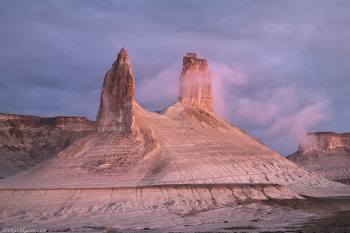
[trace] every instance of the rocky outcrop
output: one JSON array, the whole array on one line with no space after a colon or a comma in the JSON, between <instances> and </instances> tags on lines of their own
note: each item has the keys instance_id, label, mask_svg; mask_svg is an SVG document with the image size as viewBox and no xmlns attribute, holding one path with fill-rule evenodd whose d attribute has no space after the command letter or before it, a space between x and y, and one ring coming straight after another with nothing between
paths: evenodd
<instances>
[{"instance_id":1,"label":"rocky outcrop","mask_svg":"<svg viewBox=\"0 0 350 233\"><path fill-rule=\"evenodd\" d=\"M190 107L194 108L198 108L204 110L208 112L213 112L212 96L211 75L208 69L208 64L206 59L198 59L197 54L193 53L188 53L183 59L183 69L181 73L180 80L180 86L178 100L183 104Z\"/></svg>"},{"instance_id":2,"label":"rocky outcrop","mask_svg":"<svg viewBox=\"0 0 350 233\"><path fill-rule=\"evenodd\" d=\"M55 155L86 135L92 131L93 122L84 117L64 117L44 118L33 116L6 114L0 114L0 178L4 178L17 173L37 164Z\"/></svg>"},{"instance_id":3,"label":"rocky outcrop","mask_svg":"<svg viewBox=\"0 0 350 233\"><path fill-rule=\"evenodd\" d=\"M136 103L134 100L134 91L135 87L134 78L132 74L129 57L125 49L123 47L118 55L118 59L114 62L111 69L106 73L102 89L100 105L95 124L94 129L96 131L102 132L107 131L119 131L130 137L135 137L137 132L134 128L134 110L133 108Z\"/></svg>"},{"instance_id":4,"label":"rocky outcrop","mask_svg":"<svg viewBox=\"0 0 350 233\"><path fill-rule=\"evenodd\" d=\"M350 179L350 133L338 134L330 132L318 132L316 133L308 133L301 143L300 143L298 151L287 157L290 160L322 175L329 179L335 180L344 179Z\"/></svg>"}]
</instances>

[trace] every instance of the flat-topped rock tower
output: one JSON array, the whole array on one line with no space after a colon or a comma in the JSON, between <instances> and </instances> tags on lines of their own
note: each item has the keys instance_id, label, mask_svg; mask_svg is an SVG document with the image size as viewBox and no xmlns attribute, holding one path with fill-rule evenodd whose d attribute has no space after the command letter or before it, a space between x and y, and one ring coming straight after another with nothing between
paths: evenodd
<instances>
[{"instance_id":1,"label":"flat-topped rock tower","mask_svg":"<svg viewBox=\"0 0 350 233\"><path fill-rule=\"evenodd\" d=\"M180 85L178 99L181 103L187 106L204 110L208 112L213 112L212 90L212 86L211 75L208 69L208 64L206 59L198 59L197 54L193 53L188 53L183 59L183 69L181 73L180 80Z\"/></svg>"}]
</instances>

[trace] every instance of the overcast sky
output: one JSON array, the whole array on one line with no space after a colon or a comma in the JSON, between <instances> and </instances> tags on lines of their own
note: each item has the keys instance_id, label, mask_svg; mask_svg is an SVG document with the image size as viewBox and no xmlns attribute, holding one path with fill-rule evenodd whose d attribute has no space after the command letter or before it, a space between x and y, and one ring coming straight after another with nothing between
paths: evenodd
<instances>
[{"instance_id":1,"label":"overcast sky","mask_svg":"<svg viewBox=\"0 0 350 233\"><path fill-rule=\"evenodd\" d=\"M85 1L43 0L31 1L1 0L0 8L0 112L5 113L44 116L84 116L92 120L96 118L104 76L116 59L121 48L126 46L136 84L135 99L145 109L150 111L161 110L177 101L179 78L182 68L182 58L189 52L197 53L199 58L207 59L213 82L214 112L232 124L242 129L285 157L296 151L300 140L307 131L329 131L341 133L350 131L350 1L322 0L309 1L265 0L245 1L164 1Z\"/></svg>"}]
</instances>

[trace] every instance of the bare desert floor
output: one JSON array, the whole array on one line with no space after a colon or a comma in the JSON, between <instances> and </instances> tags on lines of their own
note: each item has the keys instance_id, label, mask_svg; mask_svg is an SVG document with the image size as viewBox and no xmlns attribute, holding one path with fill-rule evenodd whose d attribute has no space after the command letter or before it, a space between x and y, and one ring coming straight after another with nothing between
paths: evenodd
<instances>
[{"instance_id":1,"label":"bare desert floor","mask_svg":"<svg viewBox=\"0 0 350 233\"><path fill-rule=\"evenodd\" d=\"M268 197L268 190L274 190L271 195L276 195L276 190L282 190L283 186L266 185L262 186L237 185L228 187L221 186L215 187L163 187L130 189L76 189L0 190L1 199L0 224L1 232L24 232L25 230L33 232L171 232L350 232L350 189L334 190L332 197L322 190L314 191L314 197L301 195L304 198L280 199Z\"/></svg>"}]
</instances>

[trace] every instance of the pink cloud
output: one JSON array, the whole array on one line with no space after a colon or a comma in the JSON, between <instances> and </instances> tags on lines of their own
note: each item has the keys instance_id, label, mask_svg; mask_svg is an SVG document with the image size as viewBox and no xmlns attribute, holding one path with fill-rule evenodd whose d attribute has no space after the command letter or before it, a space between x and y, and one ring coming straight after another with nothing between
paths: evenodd
<instances>
[{"instance_id":1,"label":"pink cloud","mask_svg":"<svg viewBox=\"0 0 350 233\"><path fill-rule=\"evenodd\" d=\"M239 102L238 107L235 111L236 119L238 121L249 121L260 126L268 127L269 134L275 135L281 133L292 135L298 143L307 132L319 123L326 120L328 114L329 102L327 98L318 94L301 95L301 94L297 92L295 87L291 86L289 87L284 87L268 92L260 94L258 99L240 99Z\"/></svg>"},{"instance_id":2,"label":"pink cloud","mask_svg":"<svg viewBox=\"0 0 350 233\"><path fill-rule=\"evenodd\" d=\"M164 68L157 74L153 77L149 77L141 79L136 85L135 96L136 101L139 101L143 103L149 103L162 105L160 104L168 100L172 101L172 103L168 103L168 106L177 100L179 88L179 79L181 72L181 66L176 62ZM167 107L166 103L163 107L163 108Z\"/></svg>"},{"instance_id":3,"label":"pink cloud","mask_svg":"<svg viewBox=\"0 0 350 233\"><path fill-rule=\"evenodd\" d=\"M215 113L225 119L227 119L228 115L227 109L227 101L232 94L226 87L234 85L235 86L243 85L248 82L249 78L245 71L243 70L241 66L237 66L233 68L223 63L217 63L212 61L208 61L208 67L212 77L212 83L213 101L214 113Z\"/></svg>"}]
</instances>

